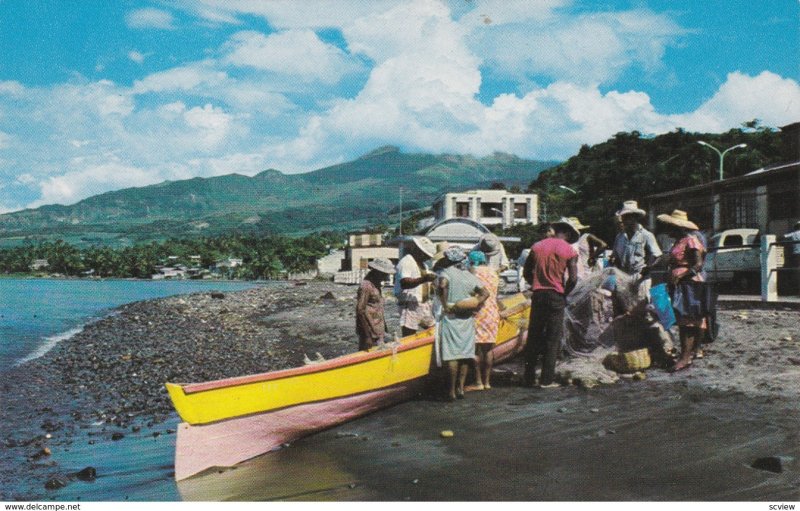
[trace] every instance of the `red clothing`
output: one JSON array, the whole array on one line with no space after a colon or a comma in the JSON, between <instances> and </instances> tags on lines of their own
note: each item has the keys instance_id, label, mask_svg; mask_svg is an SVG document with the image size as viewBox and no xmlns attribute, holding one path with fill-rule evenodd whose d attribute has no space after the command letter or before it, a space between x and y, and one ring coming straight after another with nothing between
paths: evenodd
<instances>
[{"instance_id":1,"label":"red clothing","mask_svg":"<svg viewBox=\"0 0 800 511\"><path fill-rule=\"evenodd\" d=\"M579 256L577 250L563 239L555 238L547 238L536 243L531 248L531 256L535 256L535 265L533 269L533 278L532 291L552 290L564 295L564 281L569 259Z\"/></svg>"}]
</instances>

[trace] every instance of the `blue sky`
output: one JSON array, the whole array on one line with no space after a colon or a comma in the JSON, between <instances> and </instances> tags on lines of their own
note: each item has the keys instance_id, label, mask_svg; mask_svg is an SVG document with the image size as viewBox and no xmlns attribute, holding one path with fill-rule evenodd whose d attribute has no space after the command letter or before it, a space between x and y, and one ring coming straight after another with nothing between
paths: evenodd
<instances>
[{"instance_id":1,"label":"blue sky","mask_svg":"<svg viewBox=\"0 0 800 511\"><path fill-rule=\"evenodd\" d=\"M78 1L0 0L0 213L50 203L70 204L103 191L193 177L237 173L251 175L268 168L297 173L352 159L378 146L391 143L407 151L487 154L498 150L536 159L567 159L583 144L599 143L620 130L663 133L679 127L695 131L721 132L757 117L770 127L800 120L800 5L797 0L622 1L520 0L318 0Z\"/></svg>"}]
</instances>

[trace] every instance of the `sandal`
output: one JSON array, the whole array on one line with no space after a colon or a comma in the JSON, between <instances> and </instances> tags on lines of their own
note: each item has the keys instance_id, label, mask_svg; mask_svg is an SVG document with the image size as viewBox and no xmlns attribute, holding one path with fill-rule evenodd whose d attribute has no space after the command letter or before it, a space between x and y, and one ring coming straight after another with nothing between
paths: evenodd
<instances>
[{"instance_id":1,"label":"sandal","mask_svg":"<svg viewBox=\"0 0 800 511\"><path fill-rule=\"evenodd\" d=\"M458 390L456 393L456 398L459 399L464 399L464 391L462 390Z\"/></svg>"}]
</instances>

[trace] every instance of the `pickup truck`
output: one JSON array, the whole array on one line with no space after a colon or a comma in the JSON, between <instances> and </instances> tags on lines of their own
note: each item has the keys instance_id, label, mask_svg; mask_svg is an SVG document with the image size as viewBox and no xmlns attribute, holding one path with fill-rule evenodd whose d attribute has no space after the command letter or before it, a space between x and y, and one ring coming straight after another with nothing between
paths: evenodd
<instances>
[{"instance_id":1,"label":"pickup truck","mask_svg":"<svg viewBox=\"0 0 800 511\"><path fill-rule=\"evenodd\" d=\"M704 265L704 270L707 275L707 281L723 284L733 284L738 291L756 291L760 284L760 235L758 229L748 228L737 228L723 231L711 237L708 243L708 251Z\"/></svg>"}]
</instances>

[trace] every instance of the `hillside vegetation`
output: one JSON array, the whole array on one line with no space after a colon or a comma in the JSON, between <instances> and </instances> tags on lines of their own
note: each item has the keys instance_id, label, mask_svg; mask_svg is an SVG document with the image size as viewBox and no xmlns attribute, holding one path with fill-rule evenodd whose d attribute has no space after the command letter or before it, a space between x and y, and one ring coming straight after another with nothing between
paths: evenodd
<instances>
[{"instance_id":1,"label":"hillside vegetation","mask_svg":"<svg viewBox=\"0 0 800 511\"><path fill-rule=\"evenodd\" d=\"M791 149L779 132L759 127L757 120L744 125L742 129L734 129L722 134L689 133L681 129L651 138L638 132L623 132L602 143L592 146L583 146L577 154L561 164L543 172L528 186L528 190L540 194L540 199L546 206L548 219L552 220L562 216L576 216L606 240L612 240L614 234L613 215L624 200L640 200L649 195L708 182L718 179L719 157L714 151L697 143L702 140L722 150L741 143L747 143L747 148L730 151L724 158L724 178L735 177L769 165L797 160L799 155L791 154ZM559 187L565 186L575 190L576 194Z\"/></svg>"},{"instance_id":2,"label":"hillside vegetation","mask_svg":"<svg viewBox=\"0 0 800 511\"><path fill-rule=\"evenodd\" d=\"M62 239L78 246L100 245L123 246L178 237L210 237L235 233L246 235L296 234L328 229L349 229L378 224L392 224L398 221L400 186L404 189L404 210L429 206L438 195L445 191L488 186L495 181L524 187L542 171L558 162L524 160L515 156L499 153L483 158L461 155L404 154L394 147L382 147L353 161L303 174L286 175L276 170L267 170L252 177L234 174L210 178L199 178L115 191L91 197L70 206L51 205L0 216L0 245L11 246L24 242Z\"/></svg>"}]
</instances>

